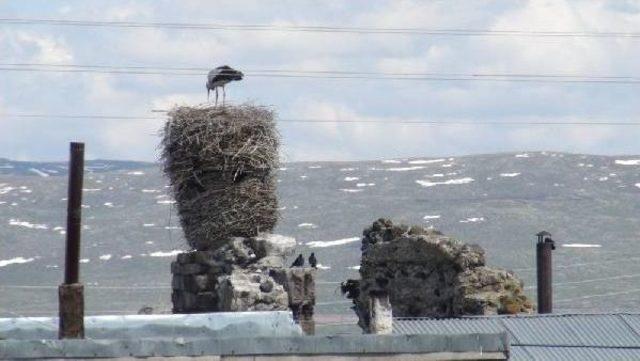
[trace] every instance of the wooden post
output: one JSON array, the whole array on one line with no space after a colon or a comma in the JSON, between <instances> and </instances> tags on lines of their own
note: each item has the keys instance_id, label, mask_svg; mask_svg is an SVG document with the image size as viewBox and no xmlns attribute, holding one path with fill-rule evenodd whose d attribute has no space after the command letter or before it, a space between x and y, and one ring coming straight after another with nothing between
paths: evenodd
<instances>
[{"instance_id":1,"label":"wooden post","mask_svg":"<svg viewBox=\"0 0 640 361\"><path fill-rule=\"evenodd\" d=\"M79 281L79 269L81 222L81 212L84 162L84 143L71 142L70 147L69 182L68 197L65 268L64 283L59 286L59 338L84 338L84 303L83 286Z\"/></svg>"}]
</instances>

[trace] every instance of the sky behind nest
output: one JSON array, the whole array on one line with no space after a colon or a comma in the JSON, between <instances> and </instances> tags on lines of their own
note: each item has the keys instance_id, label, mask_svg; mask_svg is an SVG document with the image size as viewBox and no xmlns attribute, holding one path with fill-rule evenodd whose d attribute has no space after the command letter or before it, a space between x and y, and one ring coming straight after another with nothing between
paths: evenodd
<instances>
[{"instance_id":1,"label":"sky behind nest","mask_svg":"<svg viewBox=\"0 0 640 361\"><path fill-rule=\"evenodd\" d=\"M27 160L65 160L70 140L87 142L87 158L157 160L163 114L151 111L167 109L173 106L206 102L206 69L225 64L246 72L245 80L227 86L227 100L231 103L251 102L273 107L283 120L329 120L335 123L280 122L279 129L283 136L282 156L285 161L374 159L415 156L437 156L529 150L548 150L603 154L639 154L640 126L600 125L533 125L529 123L640 122L640 1L611 0L503 1L179 1L0 1L1 18L54 19L156 23L223 24L224 29L90 27L0 23L0 153L0 157ZM412 28L444 30L444 34L379 33L230 30L229 26L246 24L276 26L321 26L383 29ZM42 72L53 64L197 68L185 75L164 69L154 74L126 74L110 72ZM265 70L312 71L313 77L285 77L263 76ZM137 119L45 117L14 117L21 114L125 116ZM480 74L520 74L519 81L467 80ZM322 77L324 72L374 73L354 78ZM489 35L459 34L451 29L490 30ZM389 73L420 74L419 79L390 79ZM534 81L524 81L528 75L565 75ZM540 36L548 32L572 32L570 36ZM503 36L497 31L523 31L527 34ZM441 125L406 124L423 121L458 124ZM50 64L34 66L40 71L24 71L24 64ZM504 125L499 122L528 123L523 125ZM624 33L612 36L596 35L604 33Z\"/></svg>"}]
</instances>

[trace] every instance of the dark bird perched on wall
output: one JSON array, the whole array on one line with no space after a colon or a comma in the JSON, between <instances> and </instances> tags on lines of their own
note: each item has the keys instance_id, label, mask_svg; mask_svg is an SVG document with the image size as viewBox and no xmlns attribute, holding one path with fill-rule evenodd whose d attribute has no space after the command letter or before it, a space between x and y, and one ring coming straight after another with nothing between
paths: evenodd
<instances>
[{"instance_id":1,"label":"dark bird perched on wall","mask_svg":"<svg viewBox=\"0 0 640 361\"><path fill-rule=\"evenodd\" d=\"M317 260L314 253L311 253L311 254L308 259L309 263L313 268L317 268Z\"/></svg>"},{"instance_id":2,"label":"dark bird perched on wall","mask_svg":"<svg viewBox=\"0 0 640 361\"><path fill-rule=\"evenodd\" d=\"M303 267L304 265L304 258L301 253L298 256L293 263L292 262L291 268L298 267Z\"/></svg>"},{"instance_id":3,"label":"dark bird perched on wall","mask_svg":"<svg viewBox=\"0 0 640 361\"><path fill-rule=\"evenodd\" d=\"M207 100L209 100L209 95L211 90L215 90L215 94L216 98L215 103L217 106L218 96L218 88L221 87L223 94L223 106L225 99L225 85L232 81L238 81L243 79L243 73L228 66L224 65L225 66L220 66L212 70L208 73L207 81L206 85L207 89Z\"/></svg>"}]
</instances>

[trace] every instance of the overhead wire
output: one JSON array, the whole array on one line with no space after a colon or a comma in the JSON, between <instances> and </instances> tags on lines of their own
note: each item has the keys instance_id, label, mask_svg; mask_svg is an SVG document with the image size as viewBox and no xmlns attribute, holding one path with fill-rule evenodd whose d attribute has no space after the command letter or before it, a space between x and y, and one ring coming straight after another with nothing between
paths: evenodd
<instances>
[{"instance_id":1,"label":"overhead wire","mask_svg":"<svg viewBox=\"0 0 640 361\"><path fill-rule=\"evenodd\" d=\"M571 74L502 73L461 73L415 72L391 72L369 71L331 70L280 69L275 68L259 69L248 68L245 72L249 74L279 74L322 75L350 75L400 77L419 76L417 77L432 76L463 77L498 77L502 78L506 77L527 78L562 78L577 79L610 80L614 79L623 80L631 80L640 81L640 77L611 75ZM171 72L188 72L183 75L200 75L212 69L205 67L175 67L140 65L117 65L95 64L74 64L52 63L0 63L0 67L17 67L17 69L38 70L44 68L50 68L59 69L63 68L74 69L81 69L115 71L136 71L153 70L160 74L171 74Z\"/></svg>"},{"instance_id":2,"label":"overhead wire","mask_svg":"<svg viewBox=\"0 0 640 361\"><path fill-rule=\"evenodd\" d=\"M340 79L372 80L409 81L467 81L504 82L549 83L563 83L570 84L574 83L601 84L640 84L640 77L628 76L617 76L566 74L537 74L515 73L404 73L392 72L369 72L316 70L256 69L246 71L246 76L272 78L325 79L323 80ZM152 75L175 76L202 76L207 68L183 68L140 66L124 66L59 64L0 63L0 71L9 72L79 73L90 73L124 75Z\"/></svg>"},{"instance_id":3,"label":"overhead wire","mask_svg":"<svg viewBox=\"0 0 640 361\"><path fill-rule=\"evenodd\" d=\"M587 126L640 126L640 121L626 121L622 122L602 121L507 121L449 121L400 119L390 120L348 119L297 118L284 118L276 120L277 122L284 123L322 124L326 123L339 124L366 124L389 125L396 125L400 124L407 125L457 126L490 125L518 126L566 126L570 125ZM166 119L159 116L146 116L142 115L138 116L114 115L80 114L51 114L35 113L31 114L13 113L0 113L0 118L24 118L47 119L77 119L100 120L155 120L162 121ZM155 110L155 112L165 112L165 110Z\"/></svg>"},{"instance_id":4,"label":"overhead wire","mask_svg":"<svg viewBox=\"0 0 640 361\"><path fill-rule=\"evenodd\" d=\"M559 31L478 29L464 28L436 28L382 27L364 26L356 27L312 25L291 25L202 23L168 22L113 21L53 19L49 18L0 18L0 25L42 25L88 27L134 28L153 28L183 30L209 30L242 31L296 32L313 33L370 34L407 35L449 36L534 37L558 37L581 38L627 38L631 39L640 38L640 32L609 32L587 31Z\"/></svg>"}]
</instances>

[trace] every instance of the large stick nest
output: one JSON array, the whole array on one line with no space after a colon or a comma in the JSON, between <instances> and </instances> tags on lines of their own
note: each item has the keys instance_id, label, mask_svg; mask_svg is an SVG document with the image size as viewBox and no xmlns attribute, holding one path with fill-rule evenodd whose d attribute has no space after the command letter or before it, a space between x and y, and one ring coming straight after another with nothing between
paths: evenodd
<instances>
[{"instance_id":1,"label":"large stick nest","mask_svg":"<svg viewBox=\"0 0 640 361\"><path fill-rule=\"evenodd\" d=\"M162 143L163 151L164 172L169 178L177 204L181 222L187 241L191 247L201 250L215 249L223 245L232 237L253 237L259 232L272 230L278 218L274 174L279 164L279 135L275 126L274 113L267 108L249 105L215 107L210 106L190 107L177 107L169 112L169 118L165 126Z\"/></svg>"}]
</instances>

